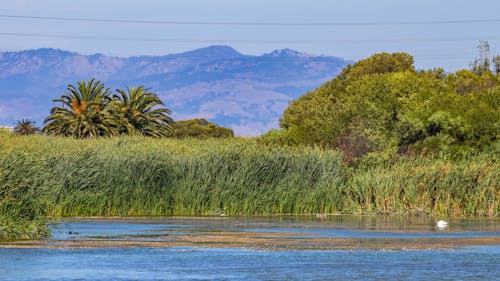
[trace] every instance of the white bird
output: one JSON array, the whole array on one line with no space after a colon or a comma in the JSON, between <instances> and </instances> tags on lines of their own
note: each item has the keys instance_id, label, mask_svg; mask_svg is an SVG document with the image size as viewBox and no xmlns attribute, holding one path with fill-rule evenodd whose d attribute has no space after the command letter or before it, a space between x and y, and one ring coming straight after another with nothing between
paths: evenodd
<instances>
[{"instance_id":1,"label":"white bird","mask_svg":"<svg viewBox=\"0 0 500 281\"><path fill-rule=\"evenodd\" d=\"M439 220L437 223L437 227L442 228L443 228L447 227L448 223L447 222L443 220Z\"/></svg>"}]
</instances>

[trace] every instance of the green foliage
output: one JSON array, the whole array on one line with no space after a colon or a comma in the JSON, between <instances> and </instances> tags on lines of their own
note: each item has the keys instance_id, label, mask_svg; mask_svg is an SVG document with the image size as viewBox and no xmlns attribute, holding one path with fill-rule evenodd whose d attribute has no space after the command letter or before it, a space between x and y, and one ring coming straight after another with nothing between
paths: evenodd
<instances>
[{"instance_id":1,"label":"green foliage","mask_svg":"<svg viewBox=\"0 0 500 281\"><path fill-rule=\"evenodd\" d=\"M23 135L27 135L34 134L39 132L39 128L35 126L36 122L32 120L28 119L21 119L16 122L16 126L14 128L14 133L16 134Z\"/></svg>"},{"instance_id":2,"label":"green foliage","mask_svg":"<svg viewBox=\"0 0 500 281\"><path fill-rule=\"evenodd\" d=\"M122 129L125 133L132 134L139 131L139 134L146 136L159 137L165 137L171 134L173 121L169 115L171 111L165 108L157 107L163 105L163 103L156 94L147 89L142 86L136 88L132 87L129 87L126 92L120 89L116 89L119 95L114 94L114 100L112 105L119 114L123 114L126 122Z\"/></svg>"},{"instance_id":3,"label":"green foliage","mask_svg":"<svg viewBox=\"0 0 500 281\"><path fill-rule=\"evenodd\" d=\"M445 82L456 90L456 93L461 95L470 93L475 92L486 91L500 84L500 75L494 75L490 72L486 72L480 76L474 73L473 71L464 69L465 70L459 70L455 73L450 74L445 78Z\"/></svg>"},{"instance_id":4,"label":"green foliage","mask_svg":"<svg viewBox=\"0 0 500 281\"><path fill-rule=\"evenodd\" d=\"M293 136L294 130L293 132L293 128L289 128L291 129L272 129L267 132L259 137L257 140L259 142L267 145L284 146L296 146L300 143L299 142L296 137Z\"/></svg>"},{"instance_id":5,"label":"green foliage","mask_svg":"<svg viewBox=\"0 0 500 281\"><path fill-rule=\"evenodd\" d=\"M384 84L384 74L401 72L414 73L413 58L405 53L383 53L374 55L369 58L348 66L333 80L324 84L319 88L304 95L289 105L280 121L280 126L285 129L294 131L294 136L298 136L297 141L302 144L312 144L327 147L339 147L343 141L349 139L360 123L375 124L372 120L368 122L361 120L359 114L372 114L367 111L382 103L384 98L383 93L391 90L391 85ZM357 81L374 82L367 86ZM362 105L355 104L359 101L366 103ZM356 136L367 132L356 132ZM368 94L372 100L366 100ZM381 111L373 114L382 114ZM381 92L375 92L379 88ZM393 105L387 104L388 108Z\"/></svg>"},{"instance_id":6,"label":"green foliage","mask_svg":"<svg viewBox=\"0 0 500 281\"><path fill-rule=\"evenodd\" d=\"M118 89L118 95L111 96L111 90L104 88L104 84L91 78L88 82L82 81L77 83L77 87L68 84L68 93L63 94L60 98L53 101L62 103L62 107L52 107L51 114L45 120L46 125L41 131L48 135L56 135L79 138L110 136L121 134L139 134L147 136L159 137L169 135L173 121L169 116L170 110L159 107L163 104L157 95L142 86L136 88L130 87L125 91Z\"/></svg>"},{"instance_id":7,"label":"green foliage","mask_svg":"<svg viewBox=\"0 0 500 281\"><path fill-rule=\"evenodd\" d=\"M49 229L45 226L46 204L45 192L42 189L41 183L50 183L44 171L39 169L39 164L37 160L25 154L2 149L0 160L0 240L25 239L35 239L47 235Z\"/></svg>"},{"instance_id":8,"label":"green foliage","mask_svg":"<svg viewBox=\"0 0 500 281\"><path fill-rule=\"evenodd\" d=\"M196 138L200 139L213 138L229 138L234 137L233 131L229 128L222 127L210 122L205 119L193 119L191 120L184 120L176 121L173 126L173 131L172 136L176 138Z\"/></svg>"},{"instance_id":9,"label":"green foliage","mask_svg":"<svg viewBox=\"0 0 500 281\"><path fill-rule=\"evenodd\" d=\"M118 215L217 215L222 212L231 215L305 214L316 213L362 213L477 215L496 216L500 211L499 196L500 168L498 160L500 148L488 154L468 153L455 160L440 156L430 157L405 157L397 159L388 159L382 163L373 159L370 165L359 164L355 169L343 165L343 157L339 152L314 148L269 146L252 139L195 140L157 139L138 137L124 137L77 140L68 138L40 136L22 137L3 133L0 137L0 157L2 197L0 216L10 223L24 221L26 225L38 225L44 215L57 216Z\"/></svg>"},{"instance_id":10,"label":"green foliage","mask_svg":"<svg viewBox=\"0 0 500 281\"><path fill-rule=\"evenodd\" d=\"M346 80L351 81L359 79L367 75L382 74L386 73L403 72L410 71L414 72L415 70L413 65L414 61L413 57L405 53L379 53L373 55L366 59L361 60L356 63L350 68L346 68L347 71L340 76L345 76Z\"/></svg>"},{"instance_id":11,"label":"green foliage","mask_svg":"<svg viewBox=\"0 0 500 281\"><path fill-rule=\"evenodd\" d=\"M289 105L280 121L280 125L283 129L278 138L274 138L276 143L308 145L339 149L344 152L347 162L356 162L363 157L372 158L377 154L385 159L388 152L430 152L447 151L451 153L458 150L486 150L498 140L500 115L499 100L500 77L488 71L479 75L469 70L462 70L447 75L442 69L416 72L412 64L413 60L410 55L398 53L393 54L381 53L347 67L335 78L315 90L305 94ZM269 143L274 140L265 135Z\"/></svg>"},{"instance_id":12,"label":"green foliage","mask_svg":"<svg viewBox=\"0 0 500 281\"><path fill-rule=\"evenodd\" d=\"M208 215L223 211L227 214L254 215L285 213L301 213L334 212L341 210L344 176L341 157L338 152L315 149L305 149L270 147L259 144L254 140L233 139L219 140L212 139L202 140L149 139L141 137L79 140L40 136L36 138L16 139L11 137L3 139L4 146L0 150L0 156L5 151L18 151L30 159L36 159L32 166L40 175L25 175L49 191L43 198L47 198L46 211L50 215ZM19 169L19 175L24 166L13 165L12 169Z\"/></svg>"},{"instance_id":13,"label":"green foliage","mask_svg":"<svg viewBox=\"0 0 500 281\"><path fill-rule=\"evenodd\" d=\"M85 81L78 82L77 87L69 84L67 88L69 92L62 95L60 99L56 99L53 101L62 103L62 107L56 107L52 108L51 113L45 120L46 125L41 132L51 135L73 136L77 138L108 136L116 134L118 125L115 122L113 116L106 106L111 100L109 89L105 89L103 83L92 79L86 83Z\"/></svg>"},{"instance_id":14,"label":"green foliage","mask_svg":"<svg viewBox=\"0 0 500 281\"><path fill-rule=\"evenodd\" d=\"M494 157L484 154L453 161L418 157L414 158L403 158L392 163L370 167L365 169L361 168L355 171L346 189L348 193L347 200L354 200L346 205L354 206L356 212L395 214L443 214L455 216L473 215L478 216L497 216L500 212L500 166L498 162L498 156Z\"/></svg>"}]
</instances>

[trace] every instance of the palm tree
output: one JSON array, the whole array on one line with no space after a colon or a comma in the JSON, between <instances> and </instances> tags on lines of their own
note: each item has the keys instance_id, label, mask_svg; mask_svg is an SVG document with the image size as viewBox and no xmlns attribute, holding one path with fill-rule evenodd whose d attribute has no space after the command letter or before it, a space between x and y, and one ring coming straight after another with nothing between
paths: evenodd
<instances>
[{"instance_id":1,"label":"palm tree","mask_svg":"<svg viewBox=\"0 0 500 281\"><path fill-rule=\"evenodd\" d=\"M15 134L26 135L34 134L38 132L39 128L35 126L36 122L32 120L28 119L21 119L16 122L16 126L14 128L14 132Z\"/></svg>"},{"instance_id":2,"label":"palm tree","mask_svg":"<svg viewBox=\"0 0 500 281\"><path fill-rule=\"evenodd\" d=\"M56 107L52 108L51 113L45 120L46 125L41 132L52 135L72 136L78 138L105 136L113 135L118 133L119 127L116 117L112 115L107 105L111 100L111 93L108 88L104 89L104 84L99 81L92 79L88 82L82 81L78 82L76 87L72 85L67 86L68 92L63 94L60 98L52 101L62 103L62 107Z\"/></svg>"},{"instance_id":3,"label":"palm tree","mask_svg":"<svg viewBox=\"0 0 500 281\"><path fill-rule=\"evenodd\" d=\"M164 137L169 136L172 130L173 119L168 115L172 112L168 109L163 107L163 103L156 94L147 89L142 86L136 88L132 87L127 88L127 92L121 89L117 89L118 94L114 95L113 107L116 112L120 112L127 121L127 124L121 127L122 133L136 134L137 133L147 136L158 137Z\"/></svg>"}]
</instances>

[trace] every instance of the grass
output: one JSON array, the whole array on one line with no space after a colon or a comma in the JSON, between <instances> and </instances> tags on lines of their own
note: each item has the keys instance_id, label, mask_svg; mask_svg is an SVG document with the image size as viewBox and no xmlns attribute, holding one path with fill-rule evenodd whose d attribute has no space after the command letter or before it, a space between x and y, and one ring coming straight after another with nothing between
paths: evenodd
<instances>
[{"instance_id":1,"label":"grass","mask_svg":"<svg viewBox=\"0 0 500 281\"><path fill-rule=\"evenodd\" d=\"M181 140L128 137L77 140L65 138L36 136L18 136L2 133L0 139L0 213L3 218L0 225L0 240L14 237L12 229L24 229L14 224L33 225L27 236L18 231L20 237L36 237L44 234L43 219L47 216L74 216L107 215L132 216L143 215L251 215L329 213L440 214L461 216L470 215L497 216L500 212L500 166L497 155L480 154L453 161L425 158L407 158L366 168L349 168L344 165L342 156L339 152L310 148L271 147L259 143L254 139L203 140Z\"/></svg>"}]
</instances>

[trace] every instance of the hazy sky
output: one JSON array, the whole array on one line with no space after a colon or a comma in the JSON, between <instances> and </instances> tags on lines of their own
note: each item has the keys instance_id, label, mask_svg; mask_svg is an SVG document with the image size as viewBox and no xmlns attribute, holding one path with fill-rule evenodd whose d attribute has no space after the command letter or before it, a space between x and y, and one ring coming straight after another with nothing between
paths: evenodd
<instances>
[{"instance_id":1,"label":"hazy sky","mask_svg":"<svg viewBox=\"0 0 500 281\"><path fill-rule=\"evenodd\" d=\"M418 68L429 68L441 66L450 71L468 66L477 54L478 40L487 40L491 46L491 54L500 53L500 1L496 0L381 0L377 1L367 0L249 0L245 1L229 0L143 0L139 1L111 0L0 0L0 51L12 51L45 47L58 48L87 54L98 53L121 56L170 54L212 45L228 45L245 54L259 55L276 49L289 48L308 53L338 56L354 60L366 57L376 52L404 51L413 54ZM148 21L157 21L157 23L76 21L68 20L76 18ZM16 17L25 16L66 18L66 20L53 20Z\"/></svg>"}]
</instances>

